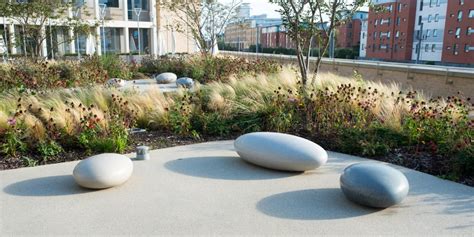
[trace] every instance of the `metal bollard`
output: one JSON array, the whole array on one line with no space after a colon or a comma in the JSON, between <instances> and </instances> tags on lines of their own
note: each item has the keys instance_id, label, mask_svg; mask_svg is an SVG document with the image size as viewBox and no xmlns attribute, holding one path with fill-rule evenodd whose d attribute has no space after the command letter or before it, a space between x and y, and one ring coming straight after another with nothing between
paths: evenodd
<instances>
[{"instance_id":1,"label":"metal bollard","mask_svg":"<svg viewBox=\"0 0 474 237\"><path fill-rule=\"evenodd\" d=\"M148 160L150 159L149 148L148 146L140 146L138 147L137 148L137 157L136 155L137 160Z\"/></svg>"}]
</instances>

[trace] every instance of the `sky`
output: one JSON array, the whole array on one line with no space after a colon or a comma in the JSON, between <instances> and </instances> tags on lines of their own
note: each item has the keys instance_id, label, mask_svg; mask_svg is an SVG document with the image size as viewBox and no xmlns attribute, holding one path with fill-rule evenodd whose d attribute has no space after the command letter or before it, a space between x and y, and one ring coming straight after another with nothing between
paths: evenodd
<instances>
[{"instance_id":1,"label":"sky","mask_svg":"<svg viewBox=\"0 0 474 237\"><path fill-rule=\"evenodd\" d=\"M279 18L280 14L275 11L279 8L276 4L272 4L267 1L269 0L242 0L243 3L250 3L252 8L251 13L251 15L268 14L266 15L270 18ZM366 7L364 7L360 10L364 10L366 11L369 9ZM221 0L221 2L228 2L231 0Z\"/></svg>"},{"instance_id":2,"label":"sky","mask_svg":"<svg viewBox=\"0 0 474 237\"><path fill-rule=\"evenodd\" d=\"M246 3L250 3L252 8L251 13L251 15L267 14L268 17L273 18L279 18L280 14L274 10L278 10L278 6L276 4L272 4L270 3L266 0L245 0L242 2Z\"/></svg>"}]
</instances>

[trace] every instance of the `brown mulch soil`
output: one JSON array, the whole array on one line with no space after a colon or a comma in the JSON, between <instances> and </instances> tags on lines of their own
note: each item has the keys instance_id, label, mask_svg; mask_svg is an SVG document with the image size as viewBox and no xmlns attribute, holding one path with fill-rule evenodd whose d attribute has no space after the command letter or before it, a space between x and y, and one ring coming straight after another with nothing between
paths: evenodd
<instances>
[{"instance_id":1,"label":"brown mulch soil","mask_svg":"<svg viewBox=\"0 0 474 237\"><path fill-rule=\"evenodd\" d=\"M137 146L145 145L149 146L151 150L179 146L199 143L212 141L227 140L235 139L235 137L200 137L199 139L191 137L186 137L174 135L168 132L156 131L146 131L148 132L131 134L129 144L124 154L135 153ZM80 150L69 150L54 157L49 157L45 160L37 154L23 154L18 157L13 158L9 157L8 158L0 157L0 170L16 169L19 168L28 167L28 162L26 158L37 161L37 165L42 165L59 163L80 160L82 160L95 154Z\"/></svg>"}]
</instances>

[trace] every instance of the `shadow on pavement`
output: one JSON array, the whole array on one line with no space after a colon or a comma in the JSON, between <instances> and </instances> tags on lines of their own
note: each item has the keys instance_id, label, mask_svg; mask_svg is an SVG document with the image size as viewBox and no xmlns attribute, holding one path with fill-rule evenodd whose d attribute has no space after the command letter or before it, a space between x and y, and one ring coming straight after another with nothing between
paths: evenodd
<instances>
[{"instance_id":1,"label":"shadow on pavement","mask_svg":"<svg viewBox=\"0 0 474 237\"><path fill-rule=\"evenodd\" d=\"M174 172L190 176L214 179L233 180L259 180L285 178L301 174L301 172L283 172L271 170L252 165L242 160L238 157L219 157L194 157L175 160L165 163L165 168Z\"/></svg>"},{"instance_id":2,"label":"shadow on pavement","mask_svg":"<svg viewBox=\"0 0 474 237\"><path fill-rule=\"evenodd\" d=\"M325 220L349 218L366 215L382 210L383 209L376 209L360 206L352 203L345 198L341 190L336 188L328 188L324 189L316 189L300 190L276 194L265 198L259 201L256 206L259 211L267 215L285 219L308 220Z\"/></svg>"},{"instance_id":3,"label":"shadow on pavement","mask_svg":"<svg viewBox=\"0 0 474 237\"><path fill-rule=\"evenodd\" d=\"M80 187L75 183L74 178L70 175L62 175L60 176L51 176L32 179L22 181L11 184L7 186L3 189L4 192L12 195L21 196L58 196L71 195L91 192L92 190L88 190Z\"/></svg>"}]
</instances>

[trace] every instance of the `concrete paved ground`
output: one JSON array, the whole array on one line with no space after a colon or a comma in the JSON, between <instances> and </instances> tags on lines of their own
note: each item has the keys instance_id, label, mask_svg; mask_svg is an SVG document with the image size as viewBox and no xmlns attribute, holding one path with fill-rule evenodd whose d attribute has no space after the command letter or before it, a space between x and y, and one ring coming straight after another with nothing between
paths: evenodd
<instances>
[{"instance_id":1,"label":"concrete paved ground","mask_svg":"<svg viewBox=\"0 0 474 237\"><path fill-rule=\"evenodd\" d=\"M151 161L134 161L134 173L130 180L122 186L100 191L91 191L77 187L71 175L76 162L0 172L0 236L21 235L234 235L283 235L287 236L310 235L394 235L399 236L412 235L461 235L472 236L474 232L474 188L447 181L422 173L395 166L406 175L411 185L409 196L401 205L383 210L361 207L346 200L339 188L339 176L344 167L352 163L366 161L361 158L330 152L328 164L316 170L305 173L290 173L273 171L257 167L240 160L234 149L231 141L225 141L170 148L153 151Z\"/></svg>"},{"instance_id":2,"label":"concrete paved ground","mask_svg":"<svg viewBox=\"0 0 474 237\"><path fill-rule=\"evenodd\" d=\"M155 79L138 79L134 80L126 81L126 85L118 89L135 89L143 91L146 90L151 90L155 89L159 90L163 92L173 92L177 90L177 88L176 83L164 84L157 84Z\"/></svg>"}]
</instances>

